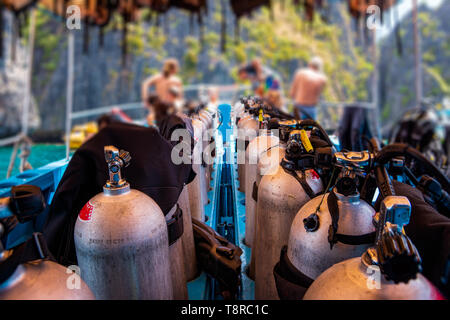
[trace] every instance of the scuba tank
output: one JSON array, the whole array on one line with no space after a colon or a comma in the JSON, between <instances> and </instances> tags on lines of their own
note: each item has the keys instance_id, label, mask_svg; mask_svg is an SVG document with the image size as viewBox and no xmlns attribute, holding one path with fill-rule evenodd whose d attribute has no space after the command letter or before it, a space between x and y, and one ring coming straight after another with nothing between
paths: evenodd
<instances>
[{"instance_id":1,"label":"scuba tank","mask_svg":"<svg viewBox=\"0 0 450 320\"><path fill-rule=\"evenodd\" d=\"M282 247L287 244L291 223L299 209L308 201L323 191L322 179L312 170L305 170L299 159L300 155L310 153L313 148L304 128L321 128L316 122L288 121L282 121L279 126L286 129L295 129L290 132L285 155L274 175L263 176L258 187L256 218L256 235L252 255L255 255L254 263L255 273L255 299L277 299L278 295L272 273ZM326 141L328 138L322 129L322 136Z\"/></svg>"},{"instance_id":2,"label":"scuba tank","mask_svg":"<svg viewBox=\"0 0 450 320\"><path fill-rule=\"evenodd\" d=\"M417 250L405 233L404 226L409 223L411 215L411 204L406 197L396 196L383 163L376 166L376 180L383 199L381 203L380 210L374 217L374 223L377 227L376 236L376 245L366 250L360 258L354 258L335 264L318 277L312 284L305 294L304 299L310 299L383 300L393 299L420 300L443 299L439 291L421 274L421 259ZM376 144L374 149L379 149Z\"/></svg>"},{"instance_id":3,"label":"scuba tank","mask_svg":"<svg viewBox=\"0 0 450 320\"><path fill-rule=\"evenodd\" d=\"M183 249L183 235L185 234L184 229L184 222L185 218L183 216L184 212L180 210L179 204L176 204L165 217L169 232L168 236L169 240L169 248L170 272L173 291L173 300L188 300L187 282L187 278L185 265L187 261L185 259L185 253ZM181 228L181 230L174 230L178 235L176 236L172 235L170 225L174 225L176 229ZM178 223L181 218L183 220L181 224ZM192 219L191 224L192 226Z\"/></svg>"},{"instance_id":4,"label":"scuba tank","mask_svg":"<svg viewBox=\"0 0 450 320\"><path fill-rule=\"evenodd\" d=\"M291 227L288 244L281 252L280 262L274 270L279 294L282 299L287 297L281 288L283 279L280 275L283 269L288 270L296 276L298 286L294 298L301 298L314 279L318 277L321 273L334 264L349 258L360 256L374 241L375 237L374 227L372 221L375 211L370 204L361 198L357 188L358 178L356 174L357 168L370 164L370 154L366 152L351 152L347 153L335 153L336 166L342 169L335 186L331 191L310 201L303 206L296 215Z\"/></svg>"},{"instance_id":5,"label":"scuba tank","mask_svg":"<svg viewBox=\"0 0 450 320\"><path fill-rule=\"evenodd\" d=\"M194 137L195 143L193 151L193 162L192 166L194 171L196 175L193 181L188 185L189 195L189 200L191 211L192 217L201 221L204 221L205 217L204 208L204 197L206 196L205 191L205 180L201 178L203 177L204 168L202 165L202 152L203 148L202 141L202 124L200 120L193 118L192 123L194 130Z\"/></svg>"},{"instance_id":6,"label":"scuba tank","mask_svg":"<svg viewBox=\"0 0 450 320\"><path fill-rule=\"evenodd\" d=\"M289 237L287 256L295 268L311 279L314 279L330 266L347 258L361 255L373 241L373 237L369 236L375 231L372 222L375 211L367 202L361 199L356 187L356 179L351 176L343 175L331 192L323 196L318 196L304 205L300 210L293 221ZM365 238L361 235L367 235L367 239L357 241L358 237ZM333 233L333 239L329 238L329 233Z\"/></svg>"},{"instance_id":7,"label":"scuba tank","mask_svg":"<svg viewBox=\"0 0 450 320\"><path fill-rule=\"evenodd\" d=\"M365 205L362 199L372 200L377 187L385 198L394 193L386 172L384 166L395 157L408 155L422 160L425 158L415 150L405 145L388 145L378 152L377 140L372 140L371 144L376 153L376 157L373 152L340 152L333 155L317 152L314 162L318 167L331 165L337 168L341 168L341 175L332 193L326 194L327 206L319 205L316 208L305 205L298 214L292 225L288 247L282 249L280 261L274 269L274 273L280 298L285 299L299 299L303 297L306 290L318 275L332 265L343 260L359 256L366 250L362 249L375 241L375 233L362 234L370 230L369 217L363 219L362 215L370 215L367 202ZM360 201L367 209L358 209L358 212L351 213L355 217L340 222L349 206L344 207L339 202L341 198L337 193L348 197L356 193L355 186L358 177L364 177L364 184L361 191ZM440 175L438 169L425 160L423 166L436 176L443 185L448 186L448 180ZM313 240L312 233L322 232L322 238ZM331 214L331 222L324 223L325 219ZM328 232L320 231L322 227L329 230ZM375 185L371 182L375 175L376 181ZM325 249L328 241L329 248ZM314 240L314 247L310 246ZM338 246L341 250L335 251Z\"/></svg>"},{"instance_id":8,"label":"scuba tank","mask_svg":"<svg viewBox=\"0 0 450 320\"><path fill-rule=\"evenodd\" d=\"M260 135L251 141L246 150L245 170L245 184L246 182L245 190L248 190L245 194L245 211L246 215L245 222L246 220L245 228L246 226L245 235L245 242L247 246L251 247L254 240L254 236L256 208L256 203L252 196L253 184L256 183L257 165L261 154L268 149L273 147L278 144L279 140L278 137L274 136L268 128L268 122L271 116L265 115L260 123L261 127Z\"/></svg>"},{"instance_id":9,"label":"scuba tank","mask_svg":"<svg viewBox=\"0 0 450 320\"><path fill-rule=\"evenodd\" d=\"M233 105L232 118L232 123L237 124L238 122L244 114L245 113L245 109L244 105L242 101L245 98L240 98L242 99Z\"/></svg>"},{"instance_id":10,"label":"scuba tank","mask_svg":"<svg viewBox=\"0 0 450 320\"><path fill-rule=\"evenodd\" d=\"M198 167L197 170L193 169L199 177L202 191L202 207L208 203L208 197L207 195L209 187L209 183L207 175L207 166L205 161L204 161L207 150L208 144L208 127L206 121L200 117L198 113L192 117L193 125L195 121L199 121L195 123L201 125L201 129L197 130L199 135L197 140L197 135L195 138L196 142L197 142L202 146L198 146L198 152L200 152L199 156L195 158L198 163L199 164L195 163L195 166Z\"/></svg>"},{"instance_id":11,"label":"scuba tank","mask_svg":"<svg viewBox=\"0 0 450 320\"><path fill-rule=\"evenodd\" d=\"M237 125L237 142L236 140L238 167L239 191L246 193L245 192L245 152L250 141L257 137L259 128L259 124L257 120L254 115L247 111L247 115L243 116L239 121ZM246 99L244 103L246 110L250 110L251 106L257 103L252 99Z\"/></svg>"},{"instance_id":12,"label":"scuba tank","mask_svg":"<svg viewBox=\"0 0 450 320\"><path fill-rule=\"evenodd\" d=\"M196 278L198 274L197 262L196 259L195 246L193 232L191 211L190 207L188 185L185 185L182 192L179 197L178 204L183 213L183 227L182 244L184 256L185 267L186 281L190 281Z\"/></svg>"},{"instance_id":13,"label":"scuba tank","mask_svg":"<svg viewBox=\"0 0 450 320\"><path fill-rule=\"evenodd\" d=\"M0 241L0 300L91 300L96 298L86 284L72 268L67 268L53 261L42 234L36 232L29 240L9 250L4 249ZM0 199L0 239L13 230L17 223L29 221L45 210L45 201L39 187L28 185L11 187L11 197Z\"/></svg>"},{"instance_id":14,"label":"scuba tank","mask_svg":"<svg viewBox=\"0 0 450 320\"><path fill-rule=\"evenodd\" d=\"M252 187L252 199L255 203L255 207L254 212L255 216L254 225L255 230L254 231L256 234L256 204L258 193L258 187L260 183L263 176L269 175L273 175L277 172L278 166L281 161L285 156L286 144L289 137L289 131L284 130L279 131L279 143L269 148L260 155L259 160L257 165L256 176L256 180ZM255 247L253 247L251 257L251 261L248 270L248 276L254 281L255 269ZM278 119L271 119L268 126L270 130L276 129L277 131L280 128Z\"/></svg>"},{"instance_id":15,"label":"scuba tank","mask_svg":"<svg viewBox=\"0 0 450 320\"><path fill-rule=\"evenodd\" d=\"M383 239L378 243L376 248L365 252L362 257L353 258L334 265L328 269L315 280L305 294L304 300L434 300L445 300L440 291L420 273L418 267L418 254L414 246L407 236L397 230L397 226L388 223L384 231ZM386 268L391 268L391 274L387 275Z\"/></svg>"},{"instance_id":16,"label":"scuba tank","mask_svg":"<svg viewBox=\"0 0 450 320\"><path fill-rule=\"evenodd\" d=\"M208 151L208 147L210 143L210 128L211 130L209 119L207 115L203 112L199 111L197 115L197 119L200 120L203 126L202 131L201 141L202 145L202 160L201 164L202 168L201 177L203 181L203 205L207 205L209 201L207 194L209 190L210 180L210 172L208 165L204 160L207 156Z\"/></svg>"},{"instance_id":17,"label":"scuba tank","mask_svg":"<svg viewBox=\"0 0 450 320\"><path fill-rule=\"evenodd\" d=\"M278 130L279 134L278 145L275 145L263 152L260 156L258 161L257 168L256 184L253 191L256 199L257 195L257 188L263 176L267 175L271 175L275 174L278 168L279 164L285 155L286 145L289 138L289 134L290 130L288 126L284 125L291 122L280 121L279 119L271 119L268 124L269 130ZM283 125L280 131L280 123L284 124Z\"/></svg>"},{"instance_id":18,"label":"scuba tank","mask_svg":"<svg viewBox=\"0 0 450 320\"><path fill-rule=\"evenodd\" d=\"M131 157L127 151L120 151L112 146L105 146L105 159L108 164L109 178L104 187L103 192L95 196L85 204L78 217L75 226L74 234L76 253L82 277L92 290L98 299L173 299L173 293L170 267L168 235L167 226L163 213L154 200L141 192L130 188L128 183L121 177L121 168L129 165Z\"/></svg>"},{"instance_id":19,"label":"scuba tank","mask_svg":"<svg viewBox=\"0 0 450 320\"><path fill-rule=\"evenodd\" d=\"M213 161L212 157L214 156L213 148L214 136L213 138L214 122L213 113L212 113L205 109L203 109L198 113L203 122L204 120L207 125L208 130L204 132L203 140L204 144L203 153L204 159L208 159L205 162L205 172L206 192L212 189L210 187L210 182L212 179ZM208 199L206 199L205 205L209 203Z\"/></svg>"}]
</instances>

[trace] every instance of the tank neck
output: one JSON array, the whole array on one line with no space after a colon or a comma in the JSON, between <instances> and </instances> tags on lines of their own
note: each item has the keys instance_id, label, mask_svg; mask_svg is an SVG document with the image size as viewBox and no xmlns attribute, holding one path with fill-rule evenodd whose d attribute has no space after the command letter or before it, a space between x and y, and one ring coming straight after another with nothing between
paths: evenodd
<instances>
[{"instance_id":1,"label":"tank neck","mask_svg":"<svg viewBox=\"0 0 450 320\"><path fill-rule=\"evenodd\" d=\"M115 196L125 194L130 192L130 186L128 182L126 182L123 186L119 187L110 187L107 185L106 184L103 188L103 193L108 196Z\"/></svg>"},{"instance_id":2,"label":"tank neck","mask_svg":"<svg viewBox=\"0 0 450 320\"><path fill-rule=\"evenodd\" d=\"M122 173L121 171L123 167L127 167L129 165L131 158L130 154L126 151L120 150L113 146L105 146L104 149L105 157L108 167L109 180L106 183L103 188L105 195L118 195L130 192L130 187L128 182L122 178Z\"/></svg>"},{"instance_id":3,"label":"tank neck","mask_svg":"<svg viewBox=\"0 0 450 320\"><path fill-rule=\"evenodd\" d=\"M334 187L333 190L338 200L345 203L355 204L359 204L360 202L360 195L358 191L357 193L347 196L340 193L339 193L336 187Z\"/></svg>"}]
</instances>

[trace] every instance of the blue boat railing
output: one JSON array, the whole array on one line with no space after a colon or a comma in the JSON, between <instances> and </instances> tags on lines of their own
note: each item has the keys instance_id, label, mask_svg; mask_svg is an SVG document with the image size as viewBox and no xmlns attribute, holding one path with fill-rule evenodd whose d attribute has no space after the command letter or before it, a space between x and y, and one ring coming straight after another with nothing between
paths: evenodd
<instances>
[{"instance_id":1,"label":"blue boat railing","mask_svg":"<svg viewBox=\"0 0 450 320\"><path fill-rule=\"evenodd\" d=\"M52 198L68 164L67 160L63 159L46 165L37 169L29 170L8 179L0 181L0 197L6 197L10 196L11 188L18 185L27 184L39 186L41 189L48 205L51 202ZM43 229L47 216L45 212L32 221L18 225L8 236L5 244L6 248L11 248L29 238L33 232L39 232Z\"/></svg>"}]
</instances>

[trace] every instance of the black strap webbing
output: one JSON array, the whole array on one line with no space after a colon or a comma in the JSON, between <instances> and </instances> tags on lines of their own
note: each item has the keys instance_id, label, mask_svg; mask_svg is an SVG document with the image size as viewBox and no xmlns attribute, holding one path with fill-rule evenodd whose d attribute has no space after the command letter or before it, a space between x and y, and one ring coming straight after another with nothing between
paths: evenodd
<instances>
[{"instance_id":1,"label":"black strap webbing","mask_svg":"<svg viewBox=\"0 0 450 320\"><path fill-rule=\"evenodd\" d=\"M287 255L287 246L284 246L281 251L280 257L280 261L274 266L273 272L277 289L278 295L281 300L298 300L302 299L306 291L312 284L313 280L299 270L292 264Z\"/></svg>"},{"instance_id":2,"label":"black strap webbing","mask_svg":"<svg viewBox=\"0 0 450 320\"><path fill-rule=\"evenodd\" d=\"M356 235L358 236L352 235L336 234L336 238L338 242L349 245L357 245L370 244L375 242L376 234L376 232L373 232L361 235Z\"/></svg>"},{"instance_id":3,"label":"black strap webbing","mask_svg":"<svg viewBox=\"0 0 450 320\"><path fill-rule=\"evenodd\" d=\"M177 203L177 208L172 218L167 221L168 234L169 240L169 246L170 246L178 240L182 235L184 231L183 218L183 214L178 204Z\"/></svg>"},{"instance_id":4,"label":"black strap webbing","mask_svg":"<svg viewBox=\"0 0 450 320\"><path fill-rule=\"evenodd\" d=\"M27 262L36 260L41 259L45 259L54 261L54 259L47 247L46 243L42 234L40 233L33 233L32 237L27 241L12 249L13 252L11 256L1 263L0 264L0 283L2 283L8 279L14 272L19 265Z\"/></svg>"},{"instance_id":5,"label":"black strap webbing","mask_svg":"<svg viewBox=\"0 0 450 320\"><path fill-rule=\"evenodd\" d=\"M283 167L284 171L294 177L300 184L304 190L310 198L311 199L313 199L316 195L307 182L305 172L301 171L300 177L297 173L297 171L293 171Z\"/></svg>"},{"instance_id":6,"label":"black strap webbing","mask_svg":"<svg viewBox=\"0 0 450 320\"><path fill-rule=\"evenodd\" d=\"M329 193L328 197L327 202L329 212L331 216L332 221L329 227L328 236L328 241L330 244L330 250L337 241L336 235L338 226L339 214L339 210L337 198L333 190Z\"/></svg>"},{"instance_id":7,"label":"black strap webbing","mask_svg":"<svg viewBox=\"0 0 450 320\"><path fill-rule=\"evenodd\" d=\"M339 217L339 213L338 200L336 195L333 190L329 193L327 201L328 209L330 213L332 221L329 228L328 235L328 240L330 244L330 249L332 249L333 245L338 242L349 245L356 245L369 244L374 243L375 239L375 232L370 233L361 235L346 235L337 233Z\"/></svg>"},{"instance_id":8,"label":"black strap webbing","mask_svg":"<svg viewBox=\"0 0 450 320\"><path fill-rule=\"evenodd\" d=\"M258 197L258 187L256 183L256 180L253 184L252 197L255 202L257 201Z\"/></svg>"}]
</instances>

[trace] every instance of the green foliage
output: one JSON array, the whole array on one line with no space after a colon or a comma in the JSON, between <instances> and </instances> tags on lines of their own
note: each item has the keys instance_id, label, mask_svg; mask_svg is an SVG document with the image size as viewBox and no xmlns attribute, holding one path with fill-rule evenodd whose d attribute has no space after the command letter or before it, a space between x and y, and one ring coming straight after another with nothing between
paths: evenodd
<instances>
[{"instance_id":1,"label":"green foliage","mask_svg":"<svg viewBox=\"0 0 450 320\"><path fill-rule=\"evenodd\" d=\"M187 36L185 39L185 47L184 62L184 66L182 76L183 81L187 80L191 77L195 76L197 69L197 65L199 61L198 59L201 49L200 43L198 39L192 36Z\"/></svg>"},{"instance_id":2,"label":"green foliage","mask_svg":"<svg viewBox=\"0 0 450 320\"><path fill-rule=\"evenodd\" d=\"M221 5L216 5L214 11L209 16L214 23L214 28L205 28L202 44L197 35L183 38L179 36L169 38L164 32L164 19L168 19L171 28L175 28L177 24L188 19L186 14L177 15L169 14L166 18L162 18L160 26L155 26L156 15L145 9L140 13L138 21L128 24L126 40L130 58L145 58L142 74L146 77L158 71L162 60L168 56L168 50L182 44L180 76L186 84L204 80L202 72L213 72L218 64L224 65L229 71L232 78L237 80L237 69L239 65L254 58L261 58L264 63L281 74L284 89L286 94L296 68L306 65L312 56L317 55L323 57L325 71L329 78L329 83L324 93L324 99L331 101L368 100L368 81L373 71L373 67L363 51L353 45L351 41L346 41L347 30L343 30L342 25L326 24L317 16L312 24L304 20L303 13L294 8L292 1L286 0L284 10L277 1L272 2L273 20L270 10L264 8L255 12L251 18L242 18L240 22L241 41L236 41L229 23L227 27L226 44L227 50L224 54L220 52L220 40ZM64 33L60 31L55 33L54 28L55 22L51 23L48 14L38 11L36 45L42 52L41 66L49 73L55 70L58 64L60 48L65 45ZM123 29L123 18L117 12L104 29L104 33L119 32ZM111 70L111 84L123 76L117 70ZM345 6L342 6L345 23L350 25L350 20ZM424 32L432 33L435 27L424 22ZM423 15L422 20L428 21L429 17ZM127 77L132 76L131 72Z\"/></svg>"},{"instance_id":3,"label":"green foliage","mask_svg":"<svg viewBox=\"0 0 450 320\"><path fill-rule=\"evenodd\" d=\"M325 99L333 101L338 100L362 100L367 99L367 82L373 70L373 66L361 52L353 48L353 56L349 56L342 41L342 31L339 26L324 23L318 17L312 25L305 21L301 15L295 11L291 2L287 1L283 11L278 3L274 3L273 8L275 19L271 19L269 10L263 9L253 15L251 19L242 18L240 22L241 34L246 34L246 39L242 39L237 45L234 40L227 36L227 51L225 55L231 67L257 57L261 58L264 63L280 73L284 83L284 88L286 91L294 73L293 65L301 66L306 64L313 55L319 55L324 59L326 72L330 77L330 83L325 92Z\"/></svg>"},{"instance_id":4,"label":"green foliage","mask_svg":"<svg viewBox=\"0 0 450 320\"><path fill-rule=\"evenodd\" d=\"M35 42L34 46L37 51L42 53L39 65L41 65L49 74L55 71L57 67L59 59L59 53L57 49L62 44L66 44L62 37L62 30L60 28L55 31L54 27L55 23L50 15L40 10L35 10ZM30 28L30 18L28 18L26 22L22 26L21 30L22 34L22 44L26 46L28 45L29 32Z\"/></svg>"},{"instance_id":5,"label":"green foliage","mask_svg":"<svg viewBox=\"0 0 450 320\"><path fill-rule=\"evenodd\" d=\"M437 94L441 94L450 95L450 84L448 80L444 79L442 75L442 71L438 69L440 68L434 67L426 66L424 67L427 73L434 79L438 86L434 88L435 90L434 94L439 95Z\"/></svg>"}]
</instances>

